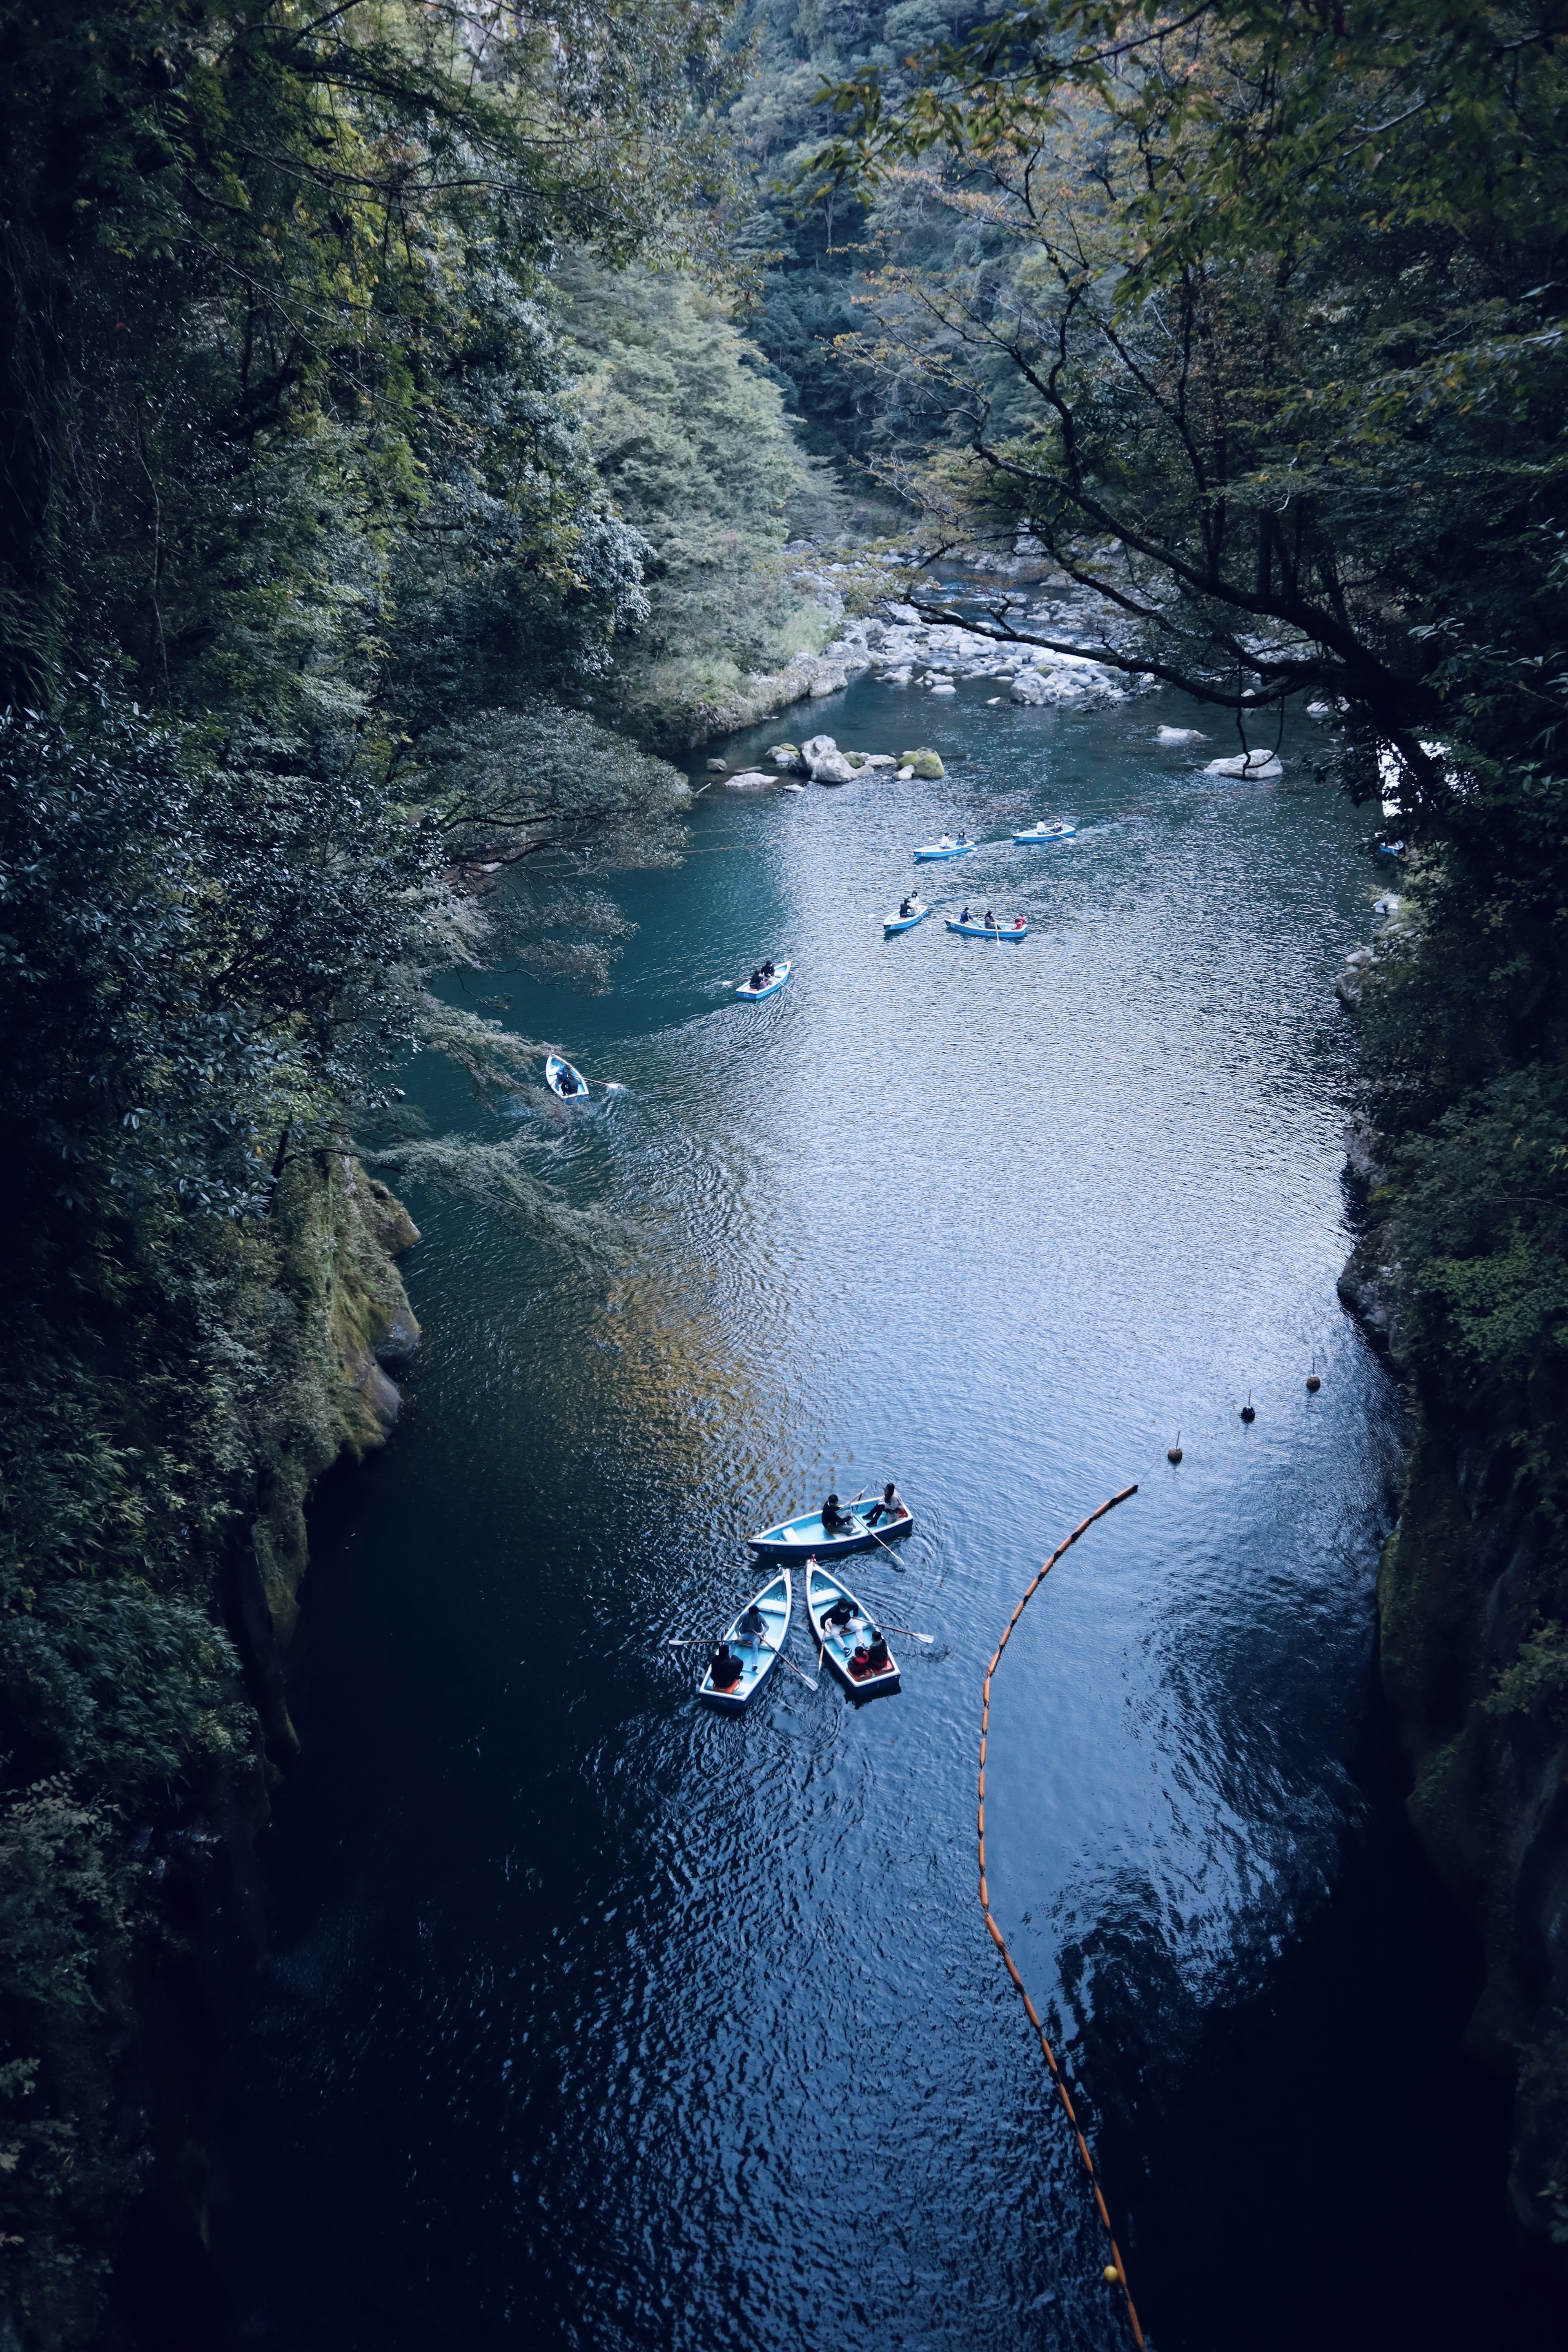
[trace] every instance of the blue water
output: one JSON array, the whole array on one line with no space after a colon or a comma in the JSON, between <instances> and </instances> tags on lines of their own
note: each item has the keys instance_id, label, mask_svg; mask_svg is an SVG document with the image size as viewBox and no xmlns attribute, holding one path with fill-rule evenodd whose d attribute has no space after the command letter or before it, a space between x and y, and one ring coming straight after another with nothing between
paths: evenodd
<instances>
[{"instance_id":1,"label":"blue water","mask_svg":"<svg viewBox=\"0 0 1568 2352\"><path fill-rule=\"evenodd\" d=\"M405 1267L428 1339L395 1444L319 1500L290 1695L306 1748L266 1854L271 1927L226 2115L223 2252L246 2344L303 2352L517 2346L660 2348L1117 2347L1128 2341L1080 2168L974 1899L980 1675L1019 1591L1067 1529L1129 1480L1141 1491L1071 1553L1032 1602L995 1680L987 1784L991 1900L1077 2086L1146 2327L1162 2351L1521 2341L1531 2305L1506 2239L1500 2098L1459 2057L1470 1962L1406 1837L1375 1687L1373 1577L1398 1479L1399 1396L1335 1302L1347 1239L1340 1140L1349 1041L1331 985L1379 887L1359 815L1311 774L1312 722L1297 722L1278 786L1206 779L1200 750L1158 751L1155 722L1216 724L1166 696L1088 715L986 709L980 686L942 705L868 683L724 748L736 759L812 725L869 751L929 740L953 761L947 782L700 798L682 867L616 885L638 929L609 996L588 1002L509 978L514 1023L626 1089L568 1109L539 1092L489 1111L423 1060L408 1080L434 1122L505 1147L592 1229L574 1240L488 1192L408 1188L425 1237ZM740 1720L693 1706L697 1654L666 1644L722 1625L752 1587L743 1532L892 1475L917 1511L917 1534L856 1579L897 1624L903 1691L862 1709L783 1670ZM1022 946L881 932L921 839L958 823L989 839L1063 812L1080 830L1059 849L992 848L923 882L1030 919ZM737 1006L731 985L765 953L796 966L778 998ZM798 1602L791 1654L816 1671Z\"/></svg>"}]
</instances>

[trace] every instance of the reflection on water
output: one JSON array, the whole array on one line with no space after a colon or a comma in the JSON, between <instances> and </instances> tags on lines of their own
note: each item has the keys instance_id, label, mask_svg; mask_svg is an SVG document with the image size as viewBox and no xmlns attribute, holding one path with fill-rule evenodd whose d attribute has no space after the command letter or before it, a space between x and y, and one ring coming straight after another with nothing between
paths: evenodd
<instances>
[{"instance_id":1,"label":"reflection on water","mask_svg":"<svg viewBox=\"0 0 1568 2352\"><path fill-rule=\"evenodd\" d=\"M992 1899L1038 2004L1083 2082L1140 2306L1162 2347L1459 2343L1504 2290L1496 2119L1454 2054L1468 1987L1440 1972L1448 1935L1404 1841L1374 1708L1373 1577L1396 1469L1396 1399L1334 1303L1343 1232L1332 976L1373 895L1355 813L1310 781L1309 721L1277 788L1203 778L1202 750L1153 747L1169 698L1088 717L988 709L969 691L922 722L958 763L947 782L700 800L685 867L624 886L640 930L612 996L589 1004L524 990L514 1017L627 1090L571 1109L521 1104L564 1200L616 1214L609 1255L584 1265L489 1210L424 1189L409 1283L429 1338L408 1420L387 1455L322 1498L292 1686L308 1754L269 1849L275 1925L229 2108L227 2252L247 2342L259 2347L1109 2347L1124 2341L1091 2208L974 1902L974 1773L980 1674L1019 1591L1063 1532L1130 1477L1143 1489L1068 1558L1029 1609L995 1682L987 1790ZM903 1694L865 1709L782 1674L740 1720L694 1706L695 1658L667 1637L715 1632L752 1587L744 1531L895 1475L921 1517L916 1536L854 1577L875 1608L938 1639L902 1646ZM978 853L951 886L1032 926L1006 952L928 925L884 941L915 843L957 823L989 838L1059 812L1079 824L1068 845ZM866 683L812 717L850 745L899 749L909 698ZM732 982L764 954L796 965L777 999L736 1005ZM432 1108L503 1132L429 1074Z\"/></svg>"}]
</instances>

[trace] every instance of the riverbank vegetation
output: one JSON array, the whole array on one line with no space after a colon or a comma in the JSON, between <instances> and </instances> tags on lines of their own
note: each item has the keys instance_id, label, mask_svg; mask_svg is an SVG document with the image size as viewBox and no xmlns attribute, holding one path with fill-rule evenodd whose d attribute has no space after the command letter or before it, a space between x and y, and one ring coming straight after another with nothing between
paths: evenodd
<instances>
[{"instance_id":1,"label":"riverbank vegetation","mask_svg":"<svg viewBox=\"0 0 1568 2352\"><path fill-rule=\"evenodd\" d=\"M1568 2098L1555 1790L1568 1721L1563 1412L1568 1279L1563 439L1565 10L1457 0L1225 0L1173 14L1062 0L996 16L942 0L761 0L733 15L705 0L514 11L363 0L344 9L72 5L0 26L5 289L0 313L0 994L5 1287L0 1297L0 2169L3 2305L26 2347L91 2343L142 2157L200 2176L187 2139L160 2139L137 2030L138 1956L172 1932L153 1894L182 1824L256 1820L291 1738L268 1639L292 1617L308 1481L340 1450L375 1443L394 1404L374 1358L409 1342L394 1258L411 1229L352 1158L352 1127L415 1045L440 1045L483 1084L517 1082L527 1047L430 992L487 935L541 975L604 986L623 925L596 877L677 855L687 785L665 760L825 636L830 618L788 535L842 533L857 481L910 519L912 541L1046 563L1099 600L1107 662L1163 671L1265 742L1289 693L1327 705L1324 762L1362 800L1393 790L1409 867L1403 914L1362 986L1373 1171L1368 1259L1389 1268L1428 1440L1385 1588L1391 1682L1411 1731L1423 1833L1488 1938L1497 1991L1488 2034L1524 2082L1515 2195L1531 2227L1568 2227Z\"/></svg>"}]
</instances>

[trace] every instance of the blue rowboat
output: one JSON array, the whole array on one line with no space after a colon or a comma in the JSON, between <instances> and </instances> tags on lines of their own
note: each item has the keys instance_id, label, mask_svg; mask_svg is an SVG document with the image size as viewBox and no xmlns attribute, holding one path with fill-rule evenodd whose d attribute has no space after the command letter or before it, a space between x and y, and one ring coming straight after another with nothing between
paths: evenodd
<instances>
[{"instance_id":1,"label":"blue rowboat","mask_svg":"<svg viewBox=\"0 0 1568 2352\"><path fill-rule=\"evenodd\" d=\"M964 837L955 840L945 835L936 842L919 846L914 853L915 862L933 862L953 858L969 854L980 845Z\"/></svg>"},{"instance_id":2,"label":"blue rowboat","mask_svg":"<svg viewBox=\"0 0 1568 2352\"><path fill-rule=\"evenodd\" d=\"M752 1002L758 1002L781 989L791 976L792 965L786 961L776 966L771 979L765 979L762 986L753 989L749 980L738 985L735 990L736 996Z\"/></svg>"},{"instance_id":3,"label":"blue rowboat","mask_svg":"<svg viewBox=\"0 0 1568 2352\"><path fill-rule=\"evenodd\" d=\"M946 919L946 929L965 937L977 938L995 941L1020 940L1026 937L1028 927L1024 919L1019 918L1011 925L994 926L952 919Z\"/></svg>"},{"instance_id":4,"label":"blue rowboat","mask_svg":"<svg viewBox=\"0 0 1568 2352\"><path fill-rule=\"evenodd\" d=\"M750 1703L775 1666L787 1633L792 1605L792 1582L786 1567L737 1615L716 1647L698 1686L698 1697L724 1712L740 1712ZM714 1675L725 1649L738 1666L715 1682Z\"/></svg>"},{"instance_id":5,"label":"blue rowboat","mask_svg":"<svg viewBox=\"0 0 1568 2352\"><path fill-rule=\"evenodd\" d=\"M814 1558L806 1562L805 1601L812 1631L825 1657L856 1697L891 1694L900 1688L899 1667L880 1629L848 1587L824 1570Z\"/></svg>"},{"instance_id":6,"label":"blue rowboat","mask_svg":"<svg viewBox=\"0 0 1568 2352\"><path fill-rule=\"evenodd\" d=\"M552 1053L545 1059L545 1081L551 1090L563 1099L587 1099L589 1092L588 1083L575 1067L559 1055Z\"/></svg>"},{"instance_id":7,"label":"blue rowboat","mask_svg":"<svg viewBox=\"0 0 1568 2352\"><path fill-rule=\"evenodd\" d=\"M884 920L885 937L908 930L924 919L931 910L926 903L916 898L910 901L912 911L906 916L897 913L889 914Z\"/></svg>"},{"instance_id":8,"label":"blue rowboat","mask_svg":"<svg viewBox=\"0 0 1568 2352\"><path fill-rule=\"evenodd\" d=\"M890 1518L879 1517L873 1526L868 1516L875 1506L875 1498L858 1498L843 1512L849 1523L845 1532L831 1537L825 1529L819 1510L746 1538L749 1549L760 1558L785 1559L803 1553L830 1558L875 1547L908 1536L915 1527L912 1514L904 1506L900 1516Z\"/></svg>"},{"instance_id":9,"label":"blue rowboat","mask_svg":"<svg viewBox=\"0 0 1568 2352\"><path fill-rule=\"evenodd\" d=\"M1017 845L1046 845L1072 837L1076 835L1076 825L1061 821L1048 826L1042 821L1032 829L1014 832L1013 840Z\"/></svg>"}]
</instances>

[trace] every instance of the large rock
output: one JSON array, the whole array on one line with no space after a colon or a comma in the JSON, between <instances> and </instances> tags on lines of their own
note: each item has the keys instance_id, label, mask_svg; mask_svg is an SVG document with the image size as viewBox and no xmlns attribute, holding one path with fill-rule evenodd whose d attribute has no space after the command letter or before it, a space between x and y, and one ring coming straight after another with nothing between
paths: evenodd
<instances>
[{"instance_id":1,"label":"large rock","mask_svg":"<svg viewBox=\"0 0 1568 2352\"><path fill-rule=\"evenodd\" d=\"M1010 690L1010 699L1014 704L1027 707L1037 707L1046 703L1050 697L1046 682L1037 670L1026 667L1014 678Z\"/></svg>"},{"instance_id":2,"label":"large rock","mask_svg":"<svg viewBox=\"0 0 1568 2352\"><path fill-rule=\"evenodd\" d=\"M736 791L776 789L778 781L776 776L762 771L752 770L739 772L725 779L725 788Z\"/></svg>"},{"instance_id":3,"label":"large rock","mask_svg":"<svg viewBox=\"0 0 1568 2352\"><path fill-rule=\"evenodd\" d=\"M855 772L847 757L838 750L835 739L827 735L819 735L807 740L802 748L802 756L807 773L819 784L844 784L852 780Z\"/></svg>"},{"instance_id":4,"label":"large rock","mask_svg":"<svg viewBox=\"0 0 1568 2352\"><path fill-rule=\"evenodd\" d=\"M1209 740L1201 730L1162 724L1155 730L1155 741L1163 746L1174 746L1195 742L1201 742Z\"/></svg>"},{"instance_id":5,"label":"large rock","mask_svg":"<svg viewBox=\"0 0 1568 2352\"><path fill-rule=\"evenodd\" d=\"M800 750L792 744L786 742L771 746L769 755L782 772L803 776L806 772L806 765Z\"/></svg>"},{"instance_id":6,"label":"large rock","mask_svg":"<svg viewBox=\"0 0 1568 2352\"><path fill-rule=\"evenodd\" d=\"M944 778L945 770L940 756L927 746L917 750L904 752L900 755L900 772L908 772L917 778L927 781L937 781Z\"/></svg>"},{"instance_id":7,"label":"large rock","mask_svg":"<svg viewBox=\"0 0 1568 2352\"><path fill-rule=\"evenodd\" d=\"M1260 750L1208 761L1204 770L1205 774L1256 780L1272 780L1282 775L1282 764L1275 754Z\"/></svg>"}]
</instances>

